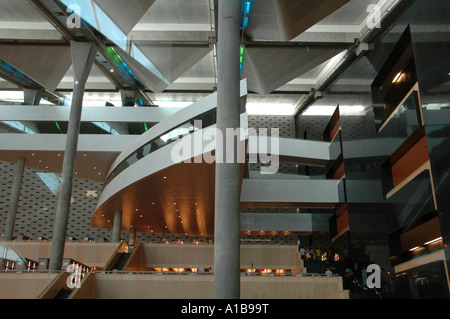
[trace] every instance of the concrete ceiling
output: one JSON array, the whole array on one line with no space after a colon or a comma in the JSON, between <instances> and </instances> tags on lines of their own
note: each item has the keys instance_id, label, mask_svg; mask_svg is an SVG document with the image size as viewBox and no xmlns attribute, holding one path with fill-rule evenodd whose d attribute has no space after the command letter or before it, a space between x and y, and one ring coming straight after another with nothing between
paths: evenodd
<instances>
[{"instance_id":1,"label":"concrete ceiling","mask_svg":"<svg viewBox=\"0 0 450 319\"><path fill-rule=\"evenodd\" d=\"M243 77L249 78L249 90L258 95L281 93L297 94L297 101L317 86L321 79L327 75L325 71L330 59L346 50L359 38L366 29L365 22L369 14L368 5L379 4L384 11L394 0L286 1L261 0L252 2L248 26L244 31L243 43L246 47ZM125 10L123 1L107 1L95 1L126 35L167 79L169 83L153 83L148 74L142 71L138 79L144 91L157 93L184 92L188 94L199 91L210 92L216 88L216 56L214 41L216 33L214 0L141 0L127 1ZM34 45L67 44L67 31L78 37L81 31L63 30L68 15L57 0L5 0L0 3L0 43L17 46L18 41ZM90 90L107 91L120 89L117 82L122 83L117 72L111 72L107 63L103 68L93 67L87 84ZM43 87L52 91L66 91L72 89L73 77L70 67L63 77L48 75L50 83L57 82L56 87L40 81ZM0 89L8 89L16 85L7 79L0 81ZM129 63L139 69L141 64L129 58ZM354 83L358 83L362 74L355 74ZM35 80L38 74L27 74Z\"/></svg>"}]
</instances>

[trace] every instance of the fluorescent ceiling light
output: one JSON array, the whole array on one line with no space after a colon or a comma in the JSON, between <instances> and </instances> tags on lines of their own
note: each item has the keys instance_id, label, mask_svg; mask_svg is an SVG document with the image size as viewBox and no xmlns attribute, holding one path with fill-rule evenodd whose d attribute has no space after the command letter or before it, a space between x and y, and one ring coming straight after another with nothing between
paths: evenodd
<instances>
[{"instance_id":1,"label":"fluorescent ceiling light","mask_svg":"<svg viewBox=\"0 0 450 319\"><path fill-rule=\"evenodd\" d=\"M410 251L414 251L420 248L420 246L415 246L417 247L414 247L408 250Z\"/></svg>"},{"instance_id":2,"label":"fluorescent ceiling light","mask_svg":"<svg viewBox=\"0 0 450 319\"><path fill-rule=\"evenodd\" d=\"M265 103L251 102L247 102L246 107L248 115L291 115L294 113L295 109L294 105L290 103Z\"/></svg>"},{"instance_id":3,"label":"fluorescent ceiling light","mask_svg":"<svg viewBox=\"0 0 450 319\"><path fill-rule=\"evenodd\" d=\"M309 107L302 113L302 115L307 116L331 116L334 112L336 108L336 106L325 106L313 105Z\"/></svg>"},{"instance_id":4,"label":"fluorescent ceiling light","mask_svg":"<svg viewBox=\"0 0 450 319\"><path fill-rule=\"evenodd\" d=\"M308 116L332 116L335 111L337 106L312 105L306 110L301 115ZM339 106L340 111L340 115L347 116L361 116L365 114L365 107L361 105L351 105L347 106Z\"/></svg>"},{"instance_id":5,"label":"fluorescent ceiling light","mask_svg":"<svg viewBox=\"0 0 450 319\"><path fill-rule=\"evenodd\" d=\"M346 116L344 115L351 116L361 116L365 114L365 107L361 105L353 105L349 106L340 106L340 114Z\"/></svg>"},{"instance_id":6,"label":"fluorescent ceiling light","mask_svg":"<svg viewBox=\"0 0 450 319\"><path fill-rule=\"evenodd\" d=\"M194 103L193 101L180 101L162 100L157 100L153 102L160 107L165 108L183 108L188 106Z\"/></svg>"}]
</instances>

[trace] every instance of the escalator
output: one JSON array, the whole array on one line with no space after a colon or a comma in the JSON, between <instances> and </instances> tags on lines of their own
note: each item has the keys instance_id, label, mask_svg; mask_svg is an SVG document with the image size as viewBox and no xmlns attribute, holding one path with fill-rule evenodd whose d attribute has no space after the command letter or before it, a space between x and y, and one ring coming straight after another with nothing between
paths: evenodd
<instances>
[{"instance_id":1,"label":"escalator","mask_svg":"<svg viewBox=\"0 0 450 319\"><path fill-rule=\"evenodd\" d=\"M132 254L132 253L128 252L130 253L120 253L120 256L117 261L114 265L112 269L115 270L123 270L128 261Z\"/></svg>"},{"instance_id":2,"label":"escalator","mask_svg":"<svg viewBox=\"0 0 450 319\"><path fill-rule=\"evenodd\" d=\"M61 289L55 297L54 299L69 299L70 294L74 291L73 290L65 289Z\"/></svg>"}]
</instances>

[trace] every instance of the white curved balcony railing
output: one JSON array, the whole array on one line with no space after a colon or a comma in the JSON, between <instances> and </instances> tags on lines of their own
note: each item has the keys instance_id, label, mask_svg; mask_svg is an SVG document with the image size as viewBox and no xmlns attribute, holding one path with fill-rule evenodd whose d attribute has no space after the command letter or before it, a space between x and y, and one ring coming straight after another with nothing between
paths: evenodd
<instances>
[{"instance_id":1,"label":"white curved balcony railing","mask_svg":"<svg viewBox=\"0 0 450 319\"><path fill-rule=\"evenodd\" d=\"M107 175L105 186L128 167L153 152L177 140L181 136L188 135L199 129L194 122L200 120L202 124L202 128L210 127L216 123L217 93L214 93L201 100L179 111L158 123L145 133L138 137L125 151L121 153L113 163ZM245 106L245 100L247 93L247 88L246 81L242 80L240 84L241 109L244 114Z\"/></svg>"},{"instance_id":2,"label":"white curved balcony railing","mask_svg":"<svg viewBox=\"0 0 450 319\"><path fill-rule=\"evenodd\" d=\"M120 154L110 167L104 184L104 188L97 204L97 208L124 188L144 178L178 163L173 158L173 149L187 140L201 141L201 147L195 146L189 154L185 154L183 160L197 156L215 150L210 141L206 141L201 137L205 129L215 129L216 123L217 93L213 93L201 100L179 111L157 124L140 136L124 151ZM245 131L248 121L245 106L247 91L246 81L242 80L240 85L241 107L241 126ZM196 126L197 121L201 121L201 127ZM245 140L248 136L242 136L240 141Z\"/></svg>"},{"instance_id":3,"label":"white curved balcony railing","mask_svg":"<svg viewBox=\"0 0 450 319\"><path fill-rule=\"evenodd\" d=\"M145 133L137 138L130 146L117 157L108 172L104 188L97 204L97 210L110 199L129 186L134 184L147 177L159 172L183 161L202 156L216 150L216 145L204 136L208 129L214 129L216 125L217 94L213 93L205 98L179 111L157 124ZM283 162L310 165L325 166L335 160L338 155L338 143L334 143L273 137L249 136L248 119L245 110L245 100L247 93L246 83L244 79L241 83L241 128L246 133L241 136L241 142L248 139L247 160L258 159L260 154L269 154L274 162ZM280 181L279 189L283 191L287 188L298 189L298 184L320 190L327 190L326 195L319 198L307 198L307 202L321 202L334 203L339 202L340 182L333 180L312 182L308 180L306 185L301 176L297 176L295 181ZM243 201L266 201L268 197L262 197L247 190L246 183L243 187ZM282 197L284 201L298 201L304 197L295 192L284 191L287 198ZM260 189L268 183L274 183L274 181L253 181L257 183L264 183L256 188ZM297 183L295 187L288 183ZM202 120L200 127L197 120ZM187 150L183 145L188 145ZM276 203L280 200L272 200Z\"/></svg>"}]
</instances>

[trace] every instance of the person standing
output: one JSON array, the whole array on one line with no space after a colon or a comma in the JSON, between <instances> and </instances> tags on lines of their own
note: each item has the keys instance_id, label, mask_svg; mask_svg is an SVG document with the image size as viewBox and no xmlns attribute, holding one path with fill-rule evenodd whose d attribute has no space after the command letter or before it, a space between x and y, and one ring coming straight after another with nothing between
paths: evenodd
<instances>
[{"instance_id":1,"label":"person standing","mask_svg":"<svg viewBox=\"0 0 450 319\"><path fill-rule=\"evenodd\" d=\"M319 247L317 247L315 251L316 260L319 261L321 260L321 252Z\"/></svg>"},{"instance_id":2,"label":"person standing","mask_svg":"<svg viewBox=\"0 0 450 319\"><path fill-rule=\"evenodd\" d=\"M299 249L301 255L301 259L304 260L305 260L305 256L306 252L305 248L302 246L301 245L300 251Z\"/></svg>"}]
</instances>

